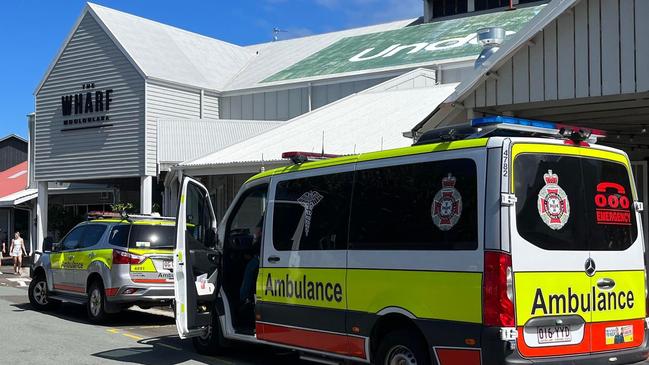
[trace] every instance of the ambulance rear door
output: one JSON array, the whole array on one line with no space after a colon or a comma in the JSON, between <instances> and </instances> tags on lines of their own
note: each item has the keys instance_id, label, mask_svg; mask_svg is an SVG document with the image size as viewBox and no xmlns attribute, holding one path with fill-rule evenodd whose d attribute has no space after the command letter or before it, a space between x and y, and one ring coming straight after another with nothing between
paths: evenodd
<instances>
[{"instance_id":1,"label":"ambulance rear door","mask_svg":"<svg viewBox=\"0 0 649 365\"><path fill-rule=\"evenodd\" d=\"M591 278L586 269L591 261L588 240L588 228L582 223L586 204L583 192L581 175L582 165L578 147L529 143L514 143L511 149L512 164L511 191L516 197L516 202L510 211L509 229L511 240L512 266L514 280L516 325L519 334L517 343L520 354L529 358L538 357L589 354L591 350L591 312L587 303L581 301L591 293Z\"/></svg>"}]
</instances>

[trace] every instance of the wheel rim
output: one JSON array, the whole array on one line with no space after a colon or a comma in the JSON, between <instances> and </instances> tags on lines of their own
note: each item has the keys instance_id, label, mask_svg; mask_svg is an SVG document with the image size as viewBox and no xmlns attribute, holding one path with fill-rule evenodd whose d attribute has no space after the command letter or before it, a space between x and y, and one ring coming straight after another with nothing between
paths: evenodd
<instances>
[{"instance_id":1,"label":"wheel rim","mask_svg":"<svg viewBox=\"0 0 649 365\"><path fill-rule=\"evenodd\" d=\"M100 294L99 289L96 288L91 292L91 296L89 301L91 314L95 317L96 317L100 314L101 308L101 292Z\"/></svg>"},{"instance_id":2,"label":"wheel rim","mask_svg":"<svg viewBox=\"0 0 649 365\"><path fill-rule=\"evenodd\" d=\"M398 345L389 350L385 365L416 365L417 361L414 354L410 349L402 345Z\"/></svg>"},{"instance_id":3,"label":"wheel rim","mask_svg":"<svg viewBox=\"0 0 649 365\"><path fill-rule=\"evenodd\" d=\"M46 282L42 281L39 281L39 282L35 284L33 291L33 296L36 302L40 305L47 305L48 303Z\"/></svg>"},{"instance_id":4,"label":"wheel rim","mask_svg":"<svg viewBox=\"0 0 649 365\"><path fill-rule=\"evenodd\" d=\"M210 325L208 325L206 330L204 334L200 335L199 338L201 341L206 342L208 341L212 334L212 326Z\"/></svg>"}]
</instances>

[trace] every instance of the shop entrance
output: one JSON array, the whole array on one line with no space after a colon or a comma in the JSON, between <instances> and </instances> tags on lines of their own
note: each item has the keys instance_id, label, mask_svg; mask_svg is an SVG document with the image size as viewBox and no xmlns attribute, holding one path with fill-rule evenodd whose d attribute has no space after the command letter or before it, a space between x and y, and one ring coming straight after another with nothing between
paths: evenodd
<instances>
[{"instance_id":1,"label":"shop entrance","mask_svg":"<svg viewBox=\"0 0 649 365\"><path fill-rule=\"evenodd\" d=\"M25 244L25 248L28 254L33 251L32 242L30 232L30 211L25 209L16 208L14 211L14 221L13 230L11 233L11 238L13 238L16 231L20 232L20 234L23 239Z\"/></svg>"}]
</instances>

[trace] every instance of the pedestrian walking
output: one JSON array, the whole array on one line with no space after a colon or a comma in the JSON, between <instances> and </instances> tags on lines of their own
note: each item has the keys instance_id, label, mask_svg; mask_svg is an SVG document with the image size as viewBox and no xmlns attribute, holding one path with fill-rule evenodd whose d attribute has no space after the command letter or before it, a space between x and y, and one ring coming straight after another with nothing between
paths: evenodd
<instances>
[{"instance_id":1,"label":"pedestrian walking","mask_svg":"<svg viewBox=\"0 0 649 365\"><path fill-rule=\"evenodd\" d=\"M19 230L15 232L15 237L12 241L10 250L10 254L13 259L13 265L15 275L20 275L20 271L22 264L22 257L27 255L25 248L24 240L21 238Z\"/></svg>"}]
</instances>

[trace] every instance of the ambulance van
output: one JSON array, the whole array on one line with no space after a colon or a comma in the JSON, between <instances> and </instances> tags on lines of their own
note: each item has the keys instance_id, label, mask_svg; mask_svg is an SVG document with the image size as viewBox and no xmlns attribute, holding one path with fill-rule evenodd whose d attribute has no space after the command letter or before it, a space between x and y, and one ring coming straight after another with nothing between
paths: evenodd
<instances>
[{"instance_id":1,"label":"ambulance van","mask_svg":"<svg viewBox=\"0 0 649 365\"><path fill-rule=\"evenodd\" d=\"M207 189L192 178L183 179L177 222L177 246L174 259L177 330L182 338L192 337L198 353L219 354L233 342L264 344L295 350L303 359L330 364L340 363L468 365L490 364L630 364L648 358L644 245L638 197L628 158L623 151L595 144L601 132L543 122L504 117L474 119L467 126L428 131L413 147L312 161L305 154L287 153L295 165L260 173L246 182L218 226Z\"/></svg>"}]
</instances>

